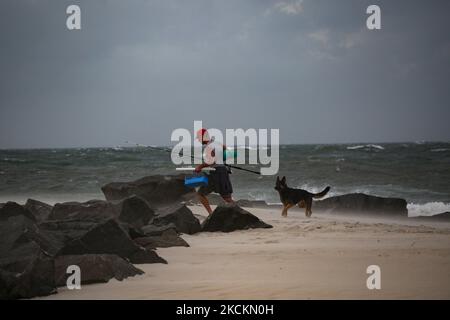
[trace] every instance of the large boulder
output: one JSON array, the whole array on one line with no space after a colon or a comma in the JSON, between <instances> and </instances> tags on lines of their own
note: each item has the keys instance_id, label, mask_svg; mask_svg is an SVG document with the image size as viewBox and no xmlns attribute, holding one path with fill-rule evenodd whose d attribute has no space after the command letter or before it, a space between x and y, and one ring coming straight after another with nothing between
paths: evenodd
<instances>
[{"instance_id":1,"label":"large boulder","mask_svg":"<svg viewBox=\"0 0 450 320\"><path fill-rule=\"evenodd\" d=\"M115 219L111 219L106 221L92 224L92 226L80 224L76 221L69 230L70 234L65 233L61 236L70 237L64 240L64 245L58 253L58 255L102 254L115 254L121 257L129 260L133 263L165 263L165 260L159 257L155 252L151 252L137 245ZM56 228L54 232L59 233L62 228Z\"/></svg>"},{"instance_id":2,"label":"large boulder","mask_svg":"<svg viewBox=\"0 0 450 320\"><path fill-rule=\"evenodd\" d=\"M115 218L117 215L115 208L113 204L109 202L101 200L91 200L83 203L77 202L71 202L59 203L55 204L47 220L72 220L99 221L106 220L111 218Z\"/></svg>"},{"instance_id":3,"label":"large boulder","mask_svg":"<svg viewBox=\"0 0 450 320\"><path fill-rule=\"evenodd\" d=\"M20 298L18 297L12 293L14 287L17 281L16 273L12 272L10 272L0 269L0 299L2 300Z\"/></svg>"},{"instance_id":4,"label":"large boulder","mask_svg":"<svg viewBox=\"0 0 450 320\"><path fill-rule=\"evenodd\" d=\"M199 221L193 214L191 210L184 205L175 205L161 208L157 210L155 218L152 220L151 224L157 226L162 226L171 224L175 225L176 231L180 233L193 234L201 231L201 226Z\"/></svg>"},{"instance_id":5,"label":"large boulder","mask_svg":"<svg viewBox=\"0 0 450 320\"><path fill-rule=\"evenodd\" d=\"M116 254L123 258L127 258L135 252L139 250L139 248L128 235L123 228L121 228L117 221L113 219L111 219L104 222L96 223L83 232L78 236L66 242L64 246L60 251L58 255L100 254Z\"/></svg>"},{"instance_id":6,"label":"large boulder","mask_svg":"<svg viewBox=\"0 0 450 320\"><path fill-rule=\"evenodd\" d=\"M55 292L53 259L52 256L57 253L58 248L50 237L42 233L34 221L24 215L20 214L10 216L6 219L0 221L0 298L16 299L17 298L29 298L34 296L47 295Z\"/></svg>"},{"instance_id":7,"label":"large boulder","mask_svg":"<svg viewBox=\"0 0 450 320\"><path fill-rule=\"evenodd\" d=\"M114 218L100 222L72 220L48 221L40 225L41 230L53 239L60 245L57 255L107 254L115 254L134 263L166 263L166 261L158 256L156 252L152 252L141 247L134 242L124 228Z\"/></svg>"},{"instance_id":8,"label":"large boulder","mask_svg":"<svg viewBox=\"0 0 450 320\"><path fill-rule=\"evenodd\" d=\"M44 221L48 219L53 208L54 207L50 205L40 201L32 199L28 199L24 207L31 212L38 222Z\"/></svg>"},{"instance_id":9,"label":"large boulder","mask_svg":"<svg viewBox=\"0 0 450 320\"><path fill-rule=\"evenodd\" d=\"M213 232L215 231L230 232L237 230L242 230L254 228L272 228L272 226L264 222L249 212L243 209L235 204L228 204L224 205L221 205L216 208L211 215L206 218L202 225L202 231L206 231Z\"/></svg>"},{"instance_id":10,"label":"large boulder","mask_svg":"<svg viewBox=\"0 0 450 320\"><path fill-rule=\"evenodd\" d=\"M141 249L133 253L129 258L130 263L139 264L160 263L167 264L167 261L159 256L152 248L141 248Z\"/></svg>"},{"instance_id":11,"label":"large boulder","mask_svg":"<svg viewBox=\"0 0 450 320\"><path fill-rule=\"evenodd\" d=\"M135 196L131 196L121 200L112 202L100 200L91 200L83 203L75 202L57 203L53 208L48 218L50 220L74 220L95 221L99 222L113 218L118 219L127 229L131 227L135 229L135 231L147 224L155 216L153 209L150 208L146 201L139 197Z\"/></svg>"},{"instance_id":12,"label":"large boulder","mask_svg":"<svg viewBox=\"0 0 450 320\"><path fill-rule=\"evenodd\" d=\"M102 187L102 190L107 200L121 200L130 196L136 195L141 197L154 207L182 202L191 198L195 195L194 189L186 187L184 184L184 175L169 175L165 176L161 175L155 175L153 176L148 176L132 182L116 182L110 183Z\"/></svg>"},{"instance_id":13,"label":"large boulder","mask_svg":"<svg viewBox=\"0 0 450 320\"><path fill-rule=\"evenodd\" d=\"M0 218L0 297L5 299L24 298L50 294L55 292L55 281L54 260L64 256L82 256L86 254L98 255L107 254L116 255L133 263L168 263L150 248L141 247L132 240L123 225L118 219L122 217L125 221L132 222L140 226L147 222L153 215L153 210L147 209L139 210L139 205L146 201L125 200L118 204L112 204L119 216L110 218L106 212L111 208L109 203L105 207L103 203L93 202L94 206L85 211L76 204L66 205L70 210L65 211L60 208L53 213L62 220L45 220L45 212L39 215L38 220L44 220L38 223L29 209L12 202L7 203L2 206L2 214ZM119 279L126 269L122 262L110 259L103 263L110 269L102 269L97 272L103 272L103 278L94 270L90 270L90 279L97 277L105 280L110 274ZM88 265L99 260L86 257L82 262ZM29 206L39 204L28 202ZM102 218L94 216L98 213Z\"/></svg>"},{"instance_id":14,"label":"large boulder","mask_svg":"<svg viewBox=\"0 0 450 320\"><path fill-rule=\"evenodd\" d=\"M331 197L321 201L316 201L313 205L313 210L325 210L331 212L356 213L365 213L384 214L402 216L407 217L408 212L407 209L407 204L406 200L398 198L386 198L368 195L361 193L355 193L353 194L348 194L339 196Z\"/></svg>"},{"instance_id":15,"label":"large boulder","mask_svg":"<svg viewBox=\"0 0 450 320\"><path fill-rule=\"evenodd\" d=\"M100 223L98 222L87 220L50 220L39 224L39 228L42 234L44 234L54 239L58 247L58 253L67 244L74 240L82 237L91 229L97 226Z\"/></svg>"},{"instance_id":16,"label":"large boulder","mask_svg":"<svg viewBox=\"0 0 450 320\"><path fill-rule=\"evenodd\" d=\"M144 235L140 236L140 237L151 236L160 236L164 233L169 230L172 230L176 232L176 228L175 224L171 223L168 224L158 225L156 225L150 224L142 228L142 231ZM140 238L139 237L135 237L138 238Z\"/></svg>"},{"instance_id":17,"label":"large boulder","mask_svg":"<svg viewBox=\"0 0 450 320\"><path fill-rule=\"evenodd\" d=\"M80 268L81 284L100 283L106 283L112 278L122 281L123 279L144 273L143 271L135 267L130 263L117 255L105 254L85 254L81 255L68 255L60 256L55 259L55 281L57 286L66 286L67 278L71 275L67 273L67 268L72 265L76 265Z\"/></svg>"},{"instance_id":18,"label":"large boulder","mask_svg":"<svg viewBox=\"0 0 450 320\"><path fill-rule=\"evenodd\" d=\"M50 235L42 231L34 221L22 215L18 215L16 216L12 216L5 220L0 220L0 257L6 257L10 256L12 250L25 244L32 242L38 245L42 250L44 252L50 256L56 255L61 246L61 243Z\"/></svg>"},{"instance_id":19,"label":"large boulder","mask_svg":"<svg viewBox=\"0 0 450 320\"><path fill-rule=\"evenodd\" d=\"M8 299L29 298L37 296L48 295L56 292L56 287L54 277L54 266L53 259L40 249L39 245L33 242L29 242L20 245L9 251L7 255L0 258L0 299Z\"/></svg>"},{"instance_id":20,"label":"large boulder","mask_svg":"<svg viewBox=\"0 0 450 320\"><path fill-rule=\"evenodd\" d=\"M153 236L148 236L134 239L135 242L141 246L147 249L165 248L170 247L178 246L189 247L188 243L178 235L176 231L172 229L165 230L161 235Z\"/></svg>"},{"instance_id":21,"label":"large boulder","mask_svg":"<svg viewBox=\"0 0 450 320\"><path fill-rule=\"evenodd\" d=\"M26 231L37 226L35 224L31 219L21 215L17 216L11 216L5 219L0 219L0 257L7 255L9 251L13 249L13 248Z\"/></svg>"},{"instance_id":22,"label":"large boulder","mask_svg":"<svg viewBox=\"0 0 450 320\"><path fill-rule=\"evenodd\" d=\"M148 224L150 220L154 218L155 214L153 209L149 206L147 202L140 197L136 196L131 196L129 197L114 203L117 214L118 219L122 222L126 223L138 229Z\"/></svg>"},{"instance_id":23,"label":"large boulder","mask_svg":"<svg viewBox=\"0 0 450 320\"><path fill-rule=\"evenodd\" d=\"M15 202L8 202L6 203L1 205L0 208L0 220L4 220L10 218L8 217L17 216L23 216L28 218L31 220L36 221L36 217L27 209L20 205Z\"/></svg>"}]
</instances>

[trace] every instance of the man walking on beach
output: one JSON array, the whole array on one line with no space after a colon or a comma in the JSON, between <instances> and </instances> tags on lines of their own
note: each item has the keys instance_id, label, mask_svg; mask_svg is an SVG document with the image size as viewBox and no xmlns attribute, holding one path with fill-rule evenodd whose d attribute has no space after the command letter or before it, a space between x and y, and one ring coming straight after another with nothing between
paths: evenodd
<instances>
[{"instance_id":1,"label":"man walking on beach","mask_svg":"<svg viewBox=\"0 0 450 320\"><path fill-rule=\"evenodd\" d=\"M210 167L214 169L208 175L208 186L201 186L197 192L200 201L210 215L212 211L208 200L207 195L213 192L220 194L224 201L228 203L233 203L232 195L233 191L229 175L230 173L229 167L224 164L216 164L214 161L212 164L202 163L196 167L195 172L200 173L203 168ZM215 157L214 152L213 141L209 137L207 129L202 128L197 133L197 140L202 143L208 154L208 150L210 147L211 156ZM227 146L222 145L224 152L225 152Z\"/></svg>"}]
</instances>

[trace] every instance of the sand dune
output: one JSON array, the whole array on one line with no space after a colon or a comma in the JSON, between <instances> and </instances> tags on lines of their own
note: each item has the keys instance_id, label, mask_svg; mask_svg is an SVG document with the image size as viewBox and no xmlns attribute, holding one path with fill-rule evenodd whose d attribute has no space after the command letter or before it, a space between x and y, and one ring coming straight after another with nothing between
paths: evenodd
<instances>
[{"instance_id":1,"label":"sand dune","mask_svg":"<svg viewBox=\"0 0 450 320\"><path fill-rule=\"evenodd\" d=\"M354 216L333 216L325 214L314 214L312 218L305 218L302 212L293 210L288 218L281 218L278 209L253 209L248 209L266 222L274 225L274 229L259 229L227 233L203 233L182 236L192 246L188 248L181 247L158 249L158 253L168 261L168 265L157 264L138 265L146 274L121 281L112 280L106 284L83 285L81 290L69 290L60 287L59 293L44 299L349 299L353 298L372 299L450 299L450 223L437 224L410 221L380 220L376 218L358 218ZM366 268L370 265L379 265L381 269L381 290L368 290L366 286ZM204 215L202 207L191 207L195 214Z\"/></svg>"}]
</instances>

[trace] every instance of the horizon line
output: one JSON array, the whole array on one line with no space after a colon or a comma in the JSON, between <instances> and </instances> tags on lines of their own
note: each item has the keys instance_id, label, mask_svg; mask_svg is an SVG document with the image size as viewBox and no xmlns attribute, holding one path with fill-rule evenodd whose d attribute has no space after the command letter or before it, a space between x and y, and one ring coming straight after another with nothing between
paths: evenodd
<instances>
[{"instance_id":1,"label":"horizon line","mask_svg":"<svg viewBox=\"0 0 450 320\"><path fill-rule=\"evenodd\" d=\"M6 148L0 147L0 150L39 150L72 149L103 149L124 148L128 149L135 148L158 148L171 147L171 145L162 145L140 146L126 146L116 145L114 146L108 145L106 146L71 146L63 147L65 146L51 147L10 147ZM356 142L315 143L281 143L277 146L290 146L313 145L339 145L362 144L415 144L440 143L450 143L450 140L417 140L415 141L405 141L377 142L362 141ZM249 146L245 145L239 145L236 147L254 147L254 145ZM266 145L271 147L271 144Z\"/></svg>"}]
</instances>

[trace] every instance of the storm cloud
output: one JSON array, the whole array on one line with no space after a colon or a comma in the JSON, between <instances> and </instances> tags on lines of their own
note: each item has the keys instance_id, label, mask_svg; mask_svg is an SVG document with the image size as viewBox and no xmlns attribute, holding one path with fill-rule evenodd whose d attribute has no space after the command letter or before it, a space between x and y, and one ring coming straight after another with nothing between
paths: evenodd
<instances>
[{"instance_id":1,"label":"storm cloud","mask_svg":"<svg viewBox=\"0 0 450 320\"><path fill-rule=\"evenodd\" d=\"M219 128L279 128L281 143L388 142L394 141L450 140L449 120L450 116L450 49L449 24L450 2L445 0L420 1L310 0L261 1L179 0L139 0L57 1L8 0L0 2L0 148L106 146L122 145L126 139L146 144L168 145L174 128L192 128L194 120L202 120L205 126ZM81 7L82 30L70 31L66 28L66 7L75 3ZM382 30L366 29L366 9L371 3L381 6Z\"/></svg>"}]
</instances>

